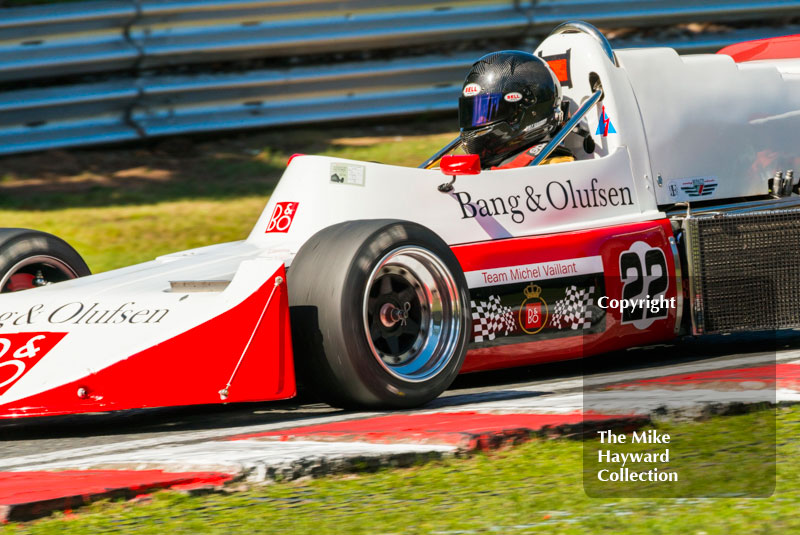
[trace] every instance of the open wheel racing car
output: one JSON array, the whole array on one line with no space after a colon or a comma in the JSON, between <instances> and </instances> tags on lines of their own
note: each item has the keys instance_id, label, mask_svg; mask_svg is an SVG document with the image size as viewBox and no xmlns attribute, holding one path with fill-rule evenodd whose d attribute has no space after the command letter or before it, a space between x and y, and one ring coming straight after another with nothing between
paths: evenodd
<instances>
[{"instance_id":1,"label":"open wheel racing car","mask_svg":"<svg viewBox=\"0 0 800 535\"><path fill-rule=\"evenodd\" d=\"M793 37L736 45L716 54L681 56L667 48L613 50L597 30L585 23L564 23L534 52L550 63L562 86L567 121L544 152L563 142L577 158L571 163L484 171L472 156L446 155L453 142L418 169L304 154L293 158L248 239L164 256L143 264L94 275L71 247L55 236L24 229L0 229L0 417L22 417L179 405L286 399L296 394L295 375L328 402L343 407L400 408L419 406L435 398L461 373L575 358L668 340L680 335L800 327L800 198L791 169L800 168L800 39Z\"/></svg>"}]
</instances>

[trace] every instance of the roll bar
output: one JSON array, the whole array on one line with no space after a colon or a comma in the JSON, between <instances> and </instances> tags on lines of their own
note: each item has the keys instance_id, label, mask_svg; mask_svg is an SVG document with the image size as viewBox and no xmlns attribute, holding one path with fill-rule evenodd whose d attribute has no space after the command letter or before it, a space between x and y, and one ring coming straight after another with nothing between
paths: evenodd
<instances>
[{"instance_id":1,"label":"roll bar","mask_svg":"<svg viewBox=\"0 0 800 535\"><path fill-rule=\"evenodd\" d=\"M587 22L579 21L567 21L556 27L548 36L566 33L584 33L594 38L600 45L605 54L615 66L619 66L616 56L609 42L603 34L595 27Z\"/></svg>"},{"instance_id":2,"label":"roll bar","mask_svg":"<svg viewBox=\"0 0 800 535\"><path fill-rule=\"evenodd\" d=\"M527 166L537 166L552 153L586 114L601 98L603 94L602 89L597 89L589 98L575 113L554 136L543 149Z\"/></svg>"}]
</instances>

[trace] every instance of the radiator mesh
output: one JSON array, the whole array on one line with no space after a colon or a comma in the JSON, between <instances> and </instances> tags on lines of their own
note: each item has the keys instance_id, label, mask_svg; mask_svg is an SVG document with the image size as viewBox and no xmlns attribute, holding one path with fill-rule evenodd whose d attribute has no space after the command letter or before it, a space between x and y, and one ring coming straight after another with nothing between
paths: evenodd
<instances>
[{"instance_id":1,"label":"radiator mesh","mask_svg":"<svg viewBox=\"0 0 800 535\"><path fill-rule=\"evenodd\" d=\"M695 314L695 325L698 332L712 333L800 327L800 209L789 209L709 216L687 219L690 286Z\"/></svg>"}]
</instances>

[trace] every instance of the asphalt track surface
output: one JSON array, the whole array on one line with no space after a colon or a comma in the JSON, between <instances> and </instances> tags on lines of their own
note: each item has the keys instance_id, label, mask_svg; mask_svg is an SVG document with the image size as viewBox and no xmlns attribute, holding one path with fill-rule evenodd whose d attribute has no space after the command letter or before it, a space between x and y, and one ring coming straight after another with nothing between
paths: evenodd
<instances>
[{"instance_id":1,"label":"asphalt track surface","mask_svg":"<svg viewBox=\"0 0 800 535\"><path fill-rule=\"evenodd\" d=\"M0 423L0 468L5 460L27 458L33 461L40 456L56 455L67 450L126 449L124 443L157 443L173 441L184 443L237 434L259 426L279 428L284 425L325 420L351 419L374 414L337 410L311 399L300 398L288 401L143 410L91 415L4 421ZM763 364L798 358L800 347L800 331L789 331L776 334L744 334L685 339L679 342L604 354L587 359L460 376L450 389L426 408L448 407L507 398L515 388L526 387L542 394L581 392L584 377L595 385L631 380L641 377L682 372L695 365L720 369L741 366L742 361L758 361Z\"/></svg>"}]
</instances>

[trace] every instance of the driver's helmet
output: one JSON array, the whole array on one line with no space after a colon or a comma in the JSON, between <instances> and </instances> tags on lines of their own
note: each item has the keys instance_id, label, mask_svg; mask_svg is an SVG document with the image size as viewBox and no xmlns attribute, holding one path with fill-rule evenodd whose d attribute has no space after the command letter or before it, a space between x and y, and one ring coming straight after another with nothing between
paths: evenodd
<instances>
[{"instance_id":1,"label":"driver's helmet","mask_svg":"<svg viewBox=\"0 0 800 535\"><path fill-rule=\"evenodd\" d=\"M466 152L479 155L483 168L497 165L509 156L526 148L541 140L556 129L562 118L561 109L561 86L555 74L544 60L532 54L520 51L500 51L483 56L472 67L465 79L459 103L460 135Z\"/></svg>"}]
</instances>

